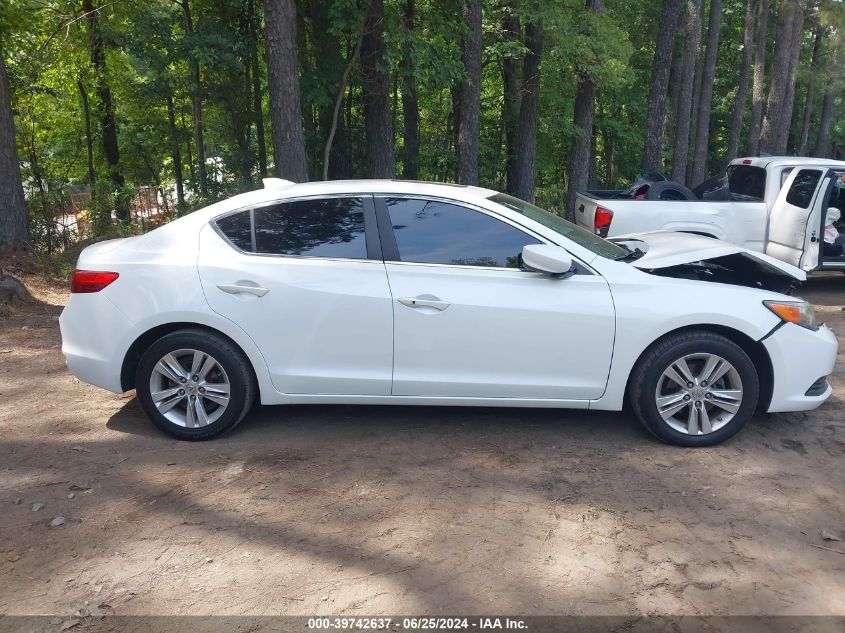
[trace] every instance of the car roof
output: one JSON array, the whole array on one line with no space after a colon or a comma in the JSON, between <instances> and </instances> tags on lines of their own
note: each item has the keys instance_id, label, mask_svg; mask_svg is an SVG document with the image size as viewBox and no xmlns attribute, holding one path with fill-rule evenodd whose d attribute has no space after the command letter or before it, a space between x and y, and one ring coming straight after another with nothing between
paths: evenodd
<instances>
[{"instance_id":1,"label":"car roof","mask_svg":"<svg viewBox=\"0 0 845 633\"><path fill-rule=\"evenodd\" d=\"M780 156L763 156L759 157L743 157L732 160L730 165L738 165L742 164L765 168L769 166L786 166L825 165L837 167L845 167L845 161L840 161L826 158L812 157Z\"/></svg>"},{"instance_id":2,"label":"car roof","mask_svg":"<svg viewBox=\"0 0 845 633\"><path fill-rule=\"evenodd\" d=\"M224 213L250 206L280 200L311 196L349 194L386 194L431 196L470 202L497 194L497 191L480 187L438 182L380 179L337 180L296 183L274 178L266 178L263 188L236 195L201 209L185 217L195 216L197 220L206 221Z\"/></svg>"}]
</instances>

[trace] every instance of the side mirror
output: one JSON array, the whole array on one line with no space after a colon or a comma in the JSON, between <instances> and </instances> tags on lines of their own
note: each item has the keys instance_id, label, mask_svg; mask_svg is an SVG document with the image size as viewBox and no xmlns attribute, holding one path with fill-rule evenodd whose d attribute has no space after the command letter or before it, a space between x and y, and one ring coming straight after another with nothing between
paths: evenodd
<instances>
[{"instance_id":1,"label":"side mirror","mask_svg":"<svg viewBox=\"0 0 845 633\"><path fill-rule=\"evenodd\" d=\"M543 244L535 244L533 245L526 245L523 249L521 254L522 266L526 270L554 275L563 275L571 271L572 265L572 259L569 253L564 249L558 246Z\"/></svg>"}]
</instances>

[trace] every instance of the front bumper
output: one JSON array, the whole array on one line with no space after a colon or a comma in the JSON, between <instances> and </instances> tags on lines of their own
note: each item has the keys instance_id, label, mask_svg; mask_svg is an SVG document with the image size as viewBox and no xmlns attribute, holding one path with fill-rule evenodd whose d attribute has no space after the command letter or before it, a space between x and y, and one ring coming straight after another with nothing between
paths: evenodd
<instances>
[{"instance_id":1,"label":"front bumper","mask_svg":"<svg viewBox=\"0 0 845 633\"><path fill-rule=\"evenodd\" d=\"M824 390L811 389L818 380L833 373L838 350L838 343L832 331L825 325L820 326L815 332L791 323L786 323L761 342L769 353L772 364L774 381L772 398L767 412L784 412L812 410L821 405L832 394L832 388L828 384Z\"/></svg>"}]
</instances>

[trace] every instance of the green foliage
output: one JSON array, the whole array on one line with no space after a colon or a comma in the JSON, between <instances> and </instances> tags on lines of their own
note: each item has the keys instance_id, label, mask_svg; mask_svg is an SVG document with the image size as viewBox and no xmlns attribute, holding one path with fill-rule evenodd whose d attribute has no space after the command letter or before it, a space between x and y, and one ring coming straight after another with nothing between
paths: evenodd
<instances>
[{"instance_id":1,"label":"green foliage","mask_svg":"<svg viewBox=\"0 0 845 633\"><path fill-rule=\"evenodd\" d=\"M99 77L91 62L90 29L80 0L3 0L0 4L0 47L11 78L18 145L36 241L45 252L60 249L73 237L55 222L68 205L68 191L90 189L82 93L88 94L95 184L89 210L91 231L97 235L140 230L139 226L114 224L111 212L141 185L156 185L172 191L179 170L183 175L187 206L192 209L257 185L259 150L253 79L258 74L260 116L265 128L265 151L271 145L260 0L189 0L194 32L188 33L181 5L173 0L134 2L93 1L106 48L106 74ZM541 82L536 168L537 198L544 204L560 208L573 136L581 132L572 124L577 74L590 76L598 86L595 120L595 179L601 186L624 186L637 177L642 158L652 64L662 3L651 0L604 0L599 15L586 8L583 0L483 0L483 60L479 143L481 184L502 189L505 185L505 138L502 63L509 60L521 65L527 50L522 42L506 36L503 23L508 16L543 24ZM402 69L411 66L418 94L421 145L419 159L421 178L450 181L456 174L454 91L466 78L461 60L461 39L465 35L459 0L415 0L415 25L410 31L402 21L406 0L386 0L382 24L387 51L384 67L391 80L397 162L403 158ZM364 177L364 87L358 63L351 59L360 37L366 3L361 0L297 0L299 61L304 125L311 177L322 172L323 152L344 68L351 63L331 159L335 176ZM814 75L818 87L811 114L810 147L814 142L825 91L831 86L838 90L831 137L834 148L845 144L840 92L845 85L842 69L845 4L838 0L812 0L797 74L792 142L797 143L809 79ZM723 0L722 28L713 101L709 163L712 172L722 166L739 78L746 0ZM101 143L99 84L109 85L114 100L122 176L126 179L126 190L112 184ZM199 63L204 142L210 176L205 197L198 193L190 59ZM810 69L813 23L823 30L820 69ZM770 17L769 48L775 47L776 18ZM173 127L168 114L168 100L173 103Z\"/></svg>"}]
</instances>

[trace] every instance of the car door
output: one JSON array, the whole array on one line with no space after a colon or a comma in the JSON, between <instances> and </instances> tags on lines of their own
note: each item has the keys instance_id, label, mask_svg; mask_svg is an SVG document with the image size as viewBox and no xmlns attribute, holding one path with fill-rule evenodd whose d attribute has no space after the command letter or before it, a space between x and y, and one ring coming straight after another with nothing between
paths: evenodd
<instances>
[{"instance_id":1,"label":"car door","mask_svg":"<svg viewBox=\"0 0 845 633\"><path fill-rule=\"evenodd\" d=\"M238 211L216 219L200 232L199 274L207 301L214 311L239 325L253 338L266 360L275 389L287 394L390 395L392 358L392 308L391 297L378 240L372 196L353 195L286 200Z\"/></svg>"},{"instance_id":2,"label":"car door","mask_svg":"<svg viewBox=\"0 0 845 633\"><path fill-rule=\"evenodd\" d=\"M832 172L824 167L795 168L788 176L772 207L769 217L768 238L765 253L806 270L813 270L819 266L821 215L826 204L828 191L832 182Z\"/></svg>"},{"instance_id":3,"label":"car door","mask_svg":"<svg viewBox=\"0 0 845 633\"><path fill-rule=\"evenodd\" d=\"M522 246L544 242L539 237L483 209L437 198L376 196L376 202L386 266L394 300L394 352L393 395L409 396L586 400L601 397L606 386L615 332L615 315L606 280L581 265L577 274L562 278L519 270L519 258Z\"/></svg>"}]
</instances>

